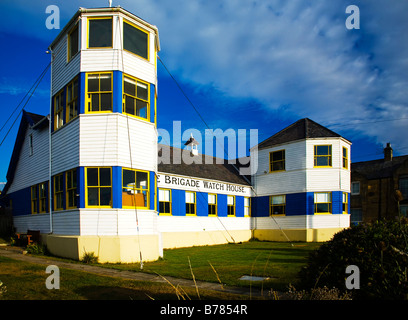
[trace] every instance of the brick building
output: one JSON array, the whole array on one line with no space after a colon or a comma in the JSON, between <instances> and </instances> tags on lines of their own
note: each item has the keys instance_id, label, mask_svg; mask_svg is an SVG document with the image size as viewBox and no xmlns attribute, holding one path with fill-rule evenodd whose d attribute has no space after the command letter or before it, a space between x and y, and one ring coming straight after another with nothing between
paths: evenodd
<instances>
[{"instance_id":1,"label":"brick building","mask_svg":"<svg viewBox=\"0 0 408 320\"><path fill-rule=\"evenodd\" d=\"M408 216L408 155L393 157L393 151L389 142L384 149L384 158L376 160L352 163L351 168L351 197L350 201L351 213L351 223L370 222L384 218L392 218L398 216L398 210L403 216ZM398 198L398 190L401 194Z\"/></svg>"}]
</instances>

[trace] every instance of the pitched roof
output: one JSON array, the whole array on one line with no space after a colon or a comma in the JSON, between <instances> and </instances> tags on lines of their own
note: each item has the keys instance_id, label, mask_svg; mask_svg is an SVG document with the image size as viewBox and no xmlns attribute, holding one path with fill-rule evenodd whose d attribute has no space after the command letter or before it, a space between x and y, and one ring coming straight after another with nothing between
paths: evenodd
<instances>
[{"instance_id":1,"label":"pitched roof","mask_svg":"<svg viewBox=\"0 0 408 320\"><path fill-rule=\"evenodd\" d=\"M249 181L244 176L240 175L238 169L243 166L238 162L236 164L228 163L228 160L223 159L201 154L194 156L191 154L189 150L177 148L160 144L158 146L159 151L158 156L158 171L165 173L215 180L246 185L250 185ZM184 157L190 163L186 163L183 159L183 152L188 152Z\"/></svg>"},{"instance_id":2,"label":"pitched roof","mask_svg":"<svg viewBox=\"0 0 408 320\"><path fill-rule=\"evenodd\" d=\"M308 118L303 118L290 125L269 138L257 145L259 149L265 148L285 143L308 138L316 138L337 137L341 137L340 135L321 125L315 122Z\"/></svg>"},{"instance_id":3,"label":"pitched roof","mask_svg":"<svg viewBox=\"0 0 408 320\"><path fill-rule=\"evenodd\" d=\"M22 116L17 134L16 141L13 150L8 170L6 175L7 181L2 193L2 196L6 195L8 189L13 181L16 168L21 151L21 148L24 142L25 135L27 130L28 126L44 125L48 125L48 121L42 121L48 117L46 116L28 112L23 110Z\"/></svg>"},{"instance_id":4,"label":"pitched roof","mask_svg":"<svg viewBox=\"0 0 408 320\"><path fill-rule=\"evenodd\" d=\"M393 176L393 172L406 161L408 161L408 154L403 156L399 156L393 157L391 161L386 161L382 159L352 163L351 166L351 174L360 174L364 176L368 179L375 179L391 177Z\"/></svg>"}]
</instances>

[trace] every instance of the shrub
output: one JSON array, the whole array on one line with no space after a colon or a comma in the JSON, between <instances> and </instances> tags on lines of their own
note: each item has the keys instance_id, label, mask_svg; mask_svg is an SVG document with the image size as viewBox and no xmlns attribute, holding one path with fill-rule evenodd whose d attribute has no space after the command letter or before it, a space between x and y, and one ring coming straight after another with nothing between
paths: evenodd
<instances>
[{"instance_id":1,"label":"shrub","mask_svg":"<svg viewBox=\"0 0 408 320\"><path fill-rule=\"evenodd\" d=\"M373 299L406 299L408 295L408 282L407 278L408 270L408 220L403 218L399 220L386 220L378 221L370 225L358 225L344 230L334 235L332 239L310 254L307 266L302 269L299 274L300 280L300 287L307 289L319 287L337 288L341 290L346 290L345 281L348 276L345 272L347 265L356 265L360 272L360 289L352 290L353 298Z\"/></svg>"},{"instance_id":2,"label":"shrub","mask_svg":"<svg viewBox=\"0 0 408 320\"><path fill-rule=\"evenodd\" d=\"M81 261L88 264L97 263L98 261L98 257L93 253L95 252L85 252L83 256Z\"/></svg>"},{"instance_id":3,"label":"shrub","mask_svg":"<svg viewBox=\"0 0 408 320\"><path fill-rule=\"evenodd\" d=\"M32 243L34 244L30 244L26 246L27 253L33 254L44 255L48 253L46 246L42 244Z\"/></svg>"}]
</instances>

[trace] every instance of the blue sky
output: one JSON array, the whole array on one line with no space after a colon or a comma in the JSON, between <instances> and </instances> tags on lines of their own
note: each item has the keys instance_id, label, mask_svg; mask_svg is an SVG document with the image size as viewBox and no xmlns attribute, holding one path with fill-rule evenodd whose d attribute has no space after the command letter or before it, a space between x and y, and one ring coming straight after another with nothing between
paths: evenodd
<instances>
[{"instance_id":1,"label":"blue sky","mask_svg":"<svg viewBox=\"0 0 408 320\"><path fill-rule=\"evenodd\" d=\"M351 157L353 162L381 158L384 144L391 141L395 155L408 154L407 130L408 126L408 21L408 0L372 0L368 1L286 0L267 1L231 0L216 1L178 0L113 0L113 6L119 5L158 27L162 50L159 55L207 123L213 129L258 129L258 140L262 141L300 118L307 117L335 131L353 143ZM51 58L45 52L60 30L47 30L45 23L48 16L45 12L47 5L58 5L62 29L79 7L106 7L109 0L86 0L80 1L44 0L32 1L14 0L1 3L0 38L2 42L0 53L0 128L2 126L49 62ZM158 62L159 89L158 112L158 127L172 132L172 121L181 121L182 130L194 128L204 133L206 127L162 66ZM49 113L49 98L50 76L48 72L24 110L45 115ZM0 181L6 181L6 175L20 119L18 119L0 148ZM360 29L348 30L344 24L348 16L345 12L347 5L357 5L360 10ZM13 117L0 133L1 142L15 118Z\"/></svg>"}]
</instances>

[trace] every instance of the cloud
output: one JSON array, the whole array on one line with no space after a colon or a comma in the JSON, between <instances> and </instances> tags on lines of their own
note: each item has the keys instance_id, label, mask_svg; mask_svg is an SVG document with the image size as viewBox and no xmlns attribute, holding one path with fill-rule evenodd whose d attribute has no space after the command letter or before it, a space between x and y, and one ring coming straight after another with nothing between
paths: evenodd
<instances>
[{"instance_id":1,"label":"cloud","mask_svg":"<svg viewBox=\"0 0 408 320\"><path fill-rule=\"evenodd\" d=\"M208 86L225 96L235 99L255 100L264 107L255 114L248 115L248 119L278 112L282 112L299 117L309 117L334 129L352 131L375 138L377 142L384 143L390 141L398 145L406 145L406 129L408 121L374 122L386 119L408 118L408 40L407 0L389 2L384 0L368 1L356 0L352 3L360 8L360 30L348 30L344 24L348 15L344 12L350 1L264 0L260 1L240 0L207 1L163 0L123 0L119 3L114 0L113 5L119 5L159 27L162 50L160 55L173 73L181 80L199 87ZM46 4L60 5L62 19L66 23L79 6L91 7L108 5L100 1L55 1L51 4L44 0L34 5L21 0L15 0L13 4L23 8L21 13L27 24L39 14L44 14L44 21L38 18L29 33L44 29ZM7 29L16 28L19 23L9 18ZM223 108L234 108L234 104L224 103ZM366 125L361 122L372 122L373 125Z\"/></svg>"},{"instance_id":2,"label":"cloud","mask_svg":"<svg viewBox=\"0 0 408 320\"><path fill-rule=\"evenodd\" d=\"M244 98L255 98L264 105L264 111L278 110L284 106L286 111L301 117L310 117L323 124L330 125L341 123L346 124L355 119L366 122L408 116L408 92L407 88L408 44L406 33L408 21L405 17L408 7L408 1L399 1L396 5L383 1L368 2L364 1L353 1L360 9L360 30L348 30L344 24L348 15L344 12L349 2L343 1L250 1L201 1L187 2L178 0L169 2L141 1L138 6L150 21L158 25L163 49L162 55L170 68L186 81L192 81L199 85L211 85L227 95ZM354 128L349 126L347 130L353 129L367 135L376 137L377 141L383 143L391 139L400 144L406 143L402 135L407 122L401 122L372 127L363 125Z\"/></svg>"}]
</instances>

